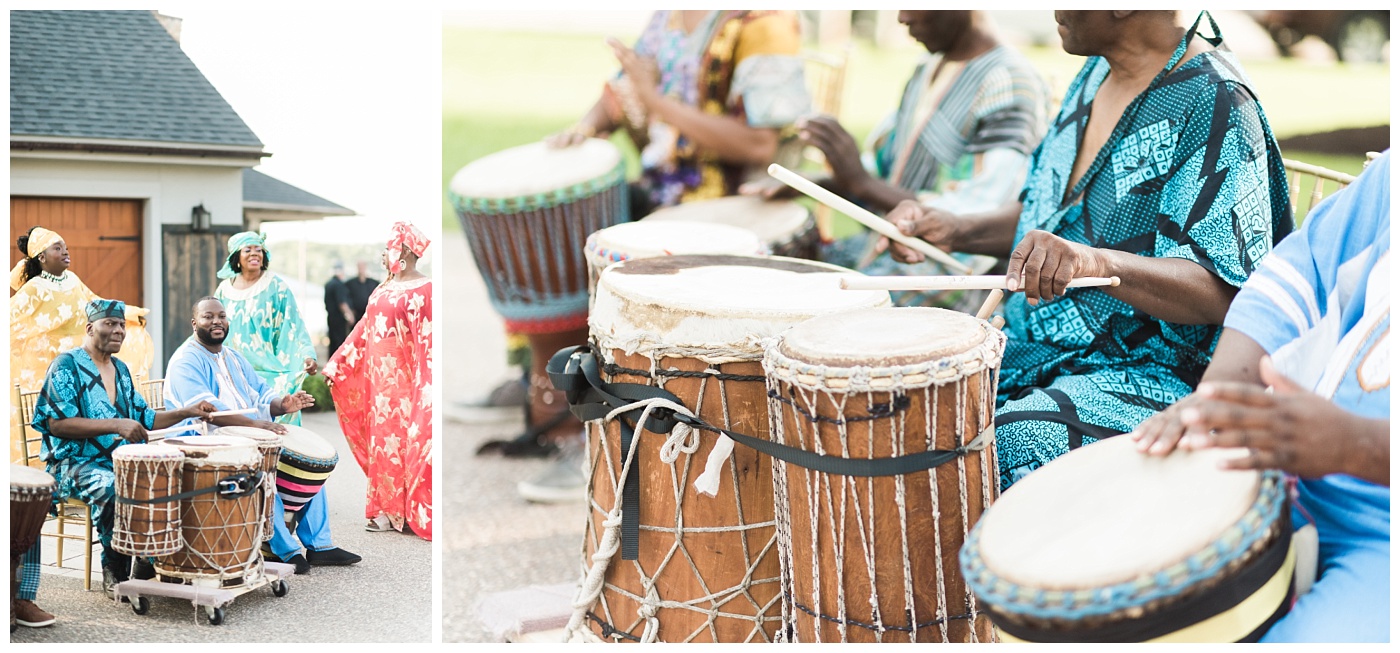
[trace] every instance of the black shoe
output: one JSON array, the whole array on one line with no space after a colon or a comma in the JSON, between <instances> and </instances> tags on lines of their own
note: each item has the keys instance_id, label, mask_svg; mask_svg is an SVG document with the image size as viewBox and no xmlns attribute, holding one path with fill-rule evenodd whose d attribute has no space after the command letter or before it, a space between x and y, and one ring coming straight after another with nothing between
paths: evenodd
<instances>
[{"instance_id":1,"label":"black shoe","mask_svg":"<svg viewBox=\"0 0 1400 653\"><path fill-rule=\"evenodd\" d=\"M103 573L102 588L105 595L110 599L115 599L115 585L127 580L124 574L119 573L108 567L103 567ZM124 603L129 602L128 598L123 597L119 600Z\"/></svg>"},{"instance_id":2,"label":"black shoe","mask_svg":"<svg viewBox=\"0 0 1400 653\"><path fill-rule=\"evenodd\" d=\"M265 561L277 563L290 564L294 566L294 574L299 575L304 575L309 573L311 566L306 557L299 553L292 556L288 559L284 560L278 556L264 550L263 555Z\"/></svg>"},{"instance_id":3,"label":"black shoe","mask_svg":"<svg viewBox=\"0 0 1400 653\"><path fill-rule=\"evenodd\" d=\"M152 563L148 560L144 558L137 558L135 562L135 566L133 574L133 578L139 580L150 580L156 578L156 572Z\"/></svg>"},{"instance_id":4,"label":"black shoe","mask_svg":"<svg viewBox=\"0 0 1400 653\"><path fill-rule=\"evenodd\" d=\"M325 550L307 550L307 557L311 565L320 566L343 566L355 564L361 561L363 557L336 547Z\"/></svg>"}]
</instances>

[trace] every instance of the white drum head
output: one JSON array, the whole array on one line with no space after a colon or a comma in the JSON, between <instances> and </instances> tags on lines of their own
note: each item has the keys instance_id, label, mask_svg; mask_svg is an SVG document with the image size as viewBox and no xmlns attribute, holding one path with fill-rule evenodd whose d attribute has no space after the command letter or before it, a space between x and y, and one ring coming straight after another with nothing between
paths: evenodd
<instances>
[{"instance_id":1,"label":"white drum head","mask_svg":"<svg viewBox=\"0 0 1400 653\"><path fill-rule=\"evenodd\" d=\"M1244 516L1256 500L1261 480L1259 472L1220 470L1219 461L1245 454L1239 449L1178 450L1165 458L1140 455L1130 437L1118 436L1070 452L1017 482L982 516L980 546L985 567L996 577L1019 586L1047 590L1081 590L1120 584L1180 562L1204 549Z\"/></svg>"},{"instance_id":2,"label":"white drum head","mask_svg":"<svg viewBox=\"0 0 1400 653\"><path fill-rule=\"evenodd\" d=\"M833 366L865 366L878 367L915 364L938 360L966 352L985 342L991 335L986 322L963 313L937 308L898 308L890 307L848 311L821 316L795 326L783 336L779 351L790 358L806 363Z\"/></svg>"},{"instance_id":3,"label":"white drum head","mask_svg":"<svg viewBox=\"0 0 1400 653\"><path fill-rule=\"evenodd\" d=\"M135 443L119 446L113 451L112 456L114 460L173 460L183 459L184 455L178 448L170 447L155 443Z\"/></svg>"},{"instance_id":4,"label":"white drum head","mask_svg":"<svg viewBox=\"0 0 1400 653\"><path fill-rule=\"evenodd\" d=\"M600 277L595 304L589 316L590 331L599 342L644 343L653 346L685 346L737 348L762 352L757 340L779 333L814 316L844 310L889 305L889 294L884 291L854 291L840 289L839 279L854 272L838 266L784 257L760 257L688 255L622 261L606 268Z\"/></svg>"},{"instance_id":5,"label":"white drum head","mask_svg":"<svg viewBox=\"0 0 1400 653\"><path fill-rule=\"evenodd\" d=\"M521 197L565 188L602 177L618 166L621 161L621 154L613 144L606 140L591 138L578 145L556 149L539 142L515 147L477 159L457 172L449 186L451 192L458 197L481 199L500 199Z\"/></svg>"},{"instance_id":6,"label":"white drum head","mask_svg":"<svg viewBox=\"0 0 1400 653\"><path fill-rule=\"evenodd\" d=\"M739 227L723 224L678 220L658 222L633 222L620 224L597 231L589 240L589 255L595 266L604 267L614 261L661 256L692 254L715 254L760 255L767 253L767 247L753 232Z\"/></svg>"},{"instance_id":7,"label":"white drum head","mask_svg":"<svg viewBox=\"0 0 1400 653\"><path fill-rule=\"evenodd\" d=\"M209 435L214 436L231 436L244 438L255 441L260 446L270 446L274 443L280 445L284 437L272 431L256 427L242 426L225 426L213 430Z\"/></svg>"},{"instance_id":8,"label":"white drum head","mask_svg":"<svg viewBox=\"0 0 1400 653\"><path fill-rule=\"evenodd\" d=\"M35 490L52 487L55 479L47 472L22 465L11 463L10 468L10 484L12 489L26 489Z\"/></svg>"},{"instance_id":9,"label":"white drum head","mask_svg":"<svg viewBox=\"0 0 1400 653\"><path fill-rule=\"evenodd\" d=\"M296 425L285 425L288 431L283 437L283 451L293 452L312 459L333 459L338 455L334 447L329 441L310 430Z\"/></svg>"},{"instance_id":10,"label":"white drum head","mask_svg":"<svg viewBox=\"0 0 1400 653\"><path fill-rule=\"evenodd\" d=\"M802 228L810 216L806 208L794 201L788 200L766 200L751 196L732 196L717 199L685 203L661 209L645 217L642 221L666 221L677 220L719 223L744 228L754 233L765 243L771 245L789 242Z\"/></svg>"},{"instance_id":11,"label":"white drum head","mask_svg":"<svg viewBox=\"0 0 1400 653\"><path fill-rule=\"evenodd\" d=\"M177 448L184 454L187 463L193 462L199 464L251 466L255 465L262 459L255 442L247 438L232 436L203 435L205 436L181 436L165 438L156 446L168 446Z\"/></svg>"}]
</instances>

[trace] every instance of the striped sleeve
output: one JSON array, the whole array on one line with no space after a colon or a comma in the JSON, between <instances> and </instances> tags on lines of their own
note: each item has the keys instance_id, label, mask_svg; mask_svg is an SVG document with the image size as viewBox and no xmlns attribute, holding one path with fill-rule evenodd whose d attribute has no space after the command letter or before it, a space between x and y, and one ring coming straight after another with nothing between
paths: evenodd
<instances>
[{"instance_id":1,"label":"striped sleeve","mask_svg":"<svg viewBox=\"0 0 1400 653\"><path fill-rule=\"evenodd\" d=\"M1329 312L1348 305L1350 284L1338 279L1349 269L1348 262L1367 256L1389 218L1388 183L1388 155L1371 165L1355 183L1327 198L1310 213L1303 228L1289 235L1266 256L1235 297L1225 321L1225 326L1248 335L1270 353L1316 329L1324 323Z\"/></svg>"},{"instance_id":2,"label":"striped sleeve","mask_svg":"<svg viewBox=\"0 0 1400 653\"><path fill-rule=\"evenodd\" d=\"M1014 60L1007 60L1006 65L989 71L980 89L971 111L977 121L968 139L967 152L978 153L1000 148L1009 149L1028 155L1039 143L1046 131L1046 87L1034 70L1021 66Z\"/></svg>"}]
</instances>

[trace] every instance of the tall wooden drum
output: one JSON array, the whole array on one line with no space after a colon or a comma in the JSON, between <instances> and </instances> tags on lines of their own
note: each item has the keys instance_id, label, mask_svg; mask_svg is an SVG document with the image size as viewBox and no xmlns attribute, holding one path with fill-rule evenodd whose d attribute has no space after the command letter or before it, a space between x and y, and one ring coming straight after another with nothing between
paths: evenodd
<instances>
[{"instance_id":1,"label":"tall wooden drum","mask_svg":"<svg viewBox=\"0 0 1400 653\"><path fill-rule=\"evenodd\" d=\"M984 642L993 640L992 626L958 572L957 557L966 535L997 494L993 423L997 375L1006 337L986 322L957 312L930 308L876 308L825 315L795 326L767 351L764 361L774 442L832 458L831 468L822 471L775 460L775 488L784 589L784 617L796 642ZM854 463L879 463L859 472Z\"/></svg>"},{"instance_id":2,"label":"tall wooden drum","mask_svg":"<svg viewBox=\"0 0 1400 653\"><path fill-rule=\"evenodd\" d=\"M714 454L730 440L700 430L670 438L646 432L638 438L616 420L588 423L590 518L585 539L584 565L607 564L601 589L584 622L594 635L613 641L721 642L772 641L780 628L779 581L771 466L768 456L742 446ZM838 278L853 272L830 265L787 258L689 255L626 260L603 271L590 321L591 335L605 381L659 386L679 397L686 408L712 425L766 440L769 421L761 363L762 341L816 315L843 309L887 305L887 292L840 290ZM592 559L607 535L609 512L622 505L620 528L625 543L632 528L637 546L632 560L626 546L600 563ZM711 463L718 478L710 496L698 493L694 484ZM638 501L634 513L618 502L634 491ZM636 447L628 476L621 475L633 439Z\"/></svg>"},{"instance_id":3,"label":"tall wooden drum","mask_svg":"<svg viewBox=\"0 0 1400 653\"><path fill-rule=\"evenodd\" d=\"M179 499L170 500L182 492L182 472L184 455L178 448L156 444L126 444L116 448L112 454L115 482L115 503L112 548L124 554L143 556L163 556L181 550L181 504Z\"/></svg>"},{"instance_id":4,"label":"tall wooden drum","mask_svg":"<svg viewBox=\"0 0 1400 653\"><path fill-rule=\"evenodd\" d=\"M264 499L263 512L266 524L262 538L264 542L270 540L274 533L274 519L281 520L283 515L275 514L276 481L279 461L283 447L283 436L266 429L244 426L228 426L215 429L210 435L243 437L255 441L261 456L261 462L259 469L263 474L262 479Z\"/></svg>"},{"instance_id":5,"label":"tall wooden drum","mask_svg":"<svg viewBox=\"0 0 1400 653\"><path fill-rule=\"evenodd\" d=\"M258 548L261 542L263 496L261 487L253 480L262 461L255 442L242 437L207 435L172 437L162 440L158 446L174 447L183 453L182 484L185 492L205 491L181 501L181 512L183 548L177 552L156 560L155 566L159 576L236 587L262 575L263 561Z\"/></svg>"},{"instance_id":6,"label":"tall wooden drum","mask_svg":"<svg viewBox=\"0 0 1400 653\"><path fill-rule=\"evenodd\" d=\"M10 552L11 563L10 584L11 626L12 632L16 626L14 609L19 582L18 573L22 558L37 542L50 506L55 483L53 477L44 471L17 464L10 464L10 515L11 529Z\"/></svg>"}]
</instances>

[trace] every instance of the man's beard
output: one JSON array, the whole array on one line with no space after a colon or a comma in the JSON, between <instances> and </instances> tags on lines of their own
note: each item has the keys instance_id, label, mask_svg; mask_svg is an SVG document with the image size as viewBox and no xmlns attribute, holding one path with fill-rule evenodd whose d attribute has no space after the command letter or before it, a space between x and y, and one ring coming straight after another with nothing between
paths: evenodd
<instances>
[{"instance_id":1,"label":"man's beard","mask_svg":"<svg viewBox=\"0 0 1400 653\"><path fill-rule=\"evenodd\" d=\"M201 329L196 326L195 331L197 339L203 344L209 346L221 346L227 336L227 330L225 329L223 334L216 339L212 334L212 329Z\"/></svg>"}]
</instances>

